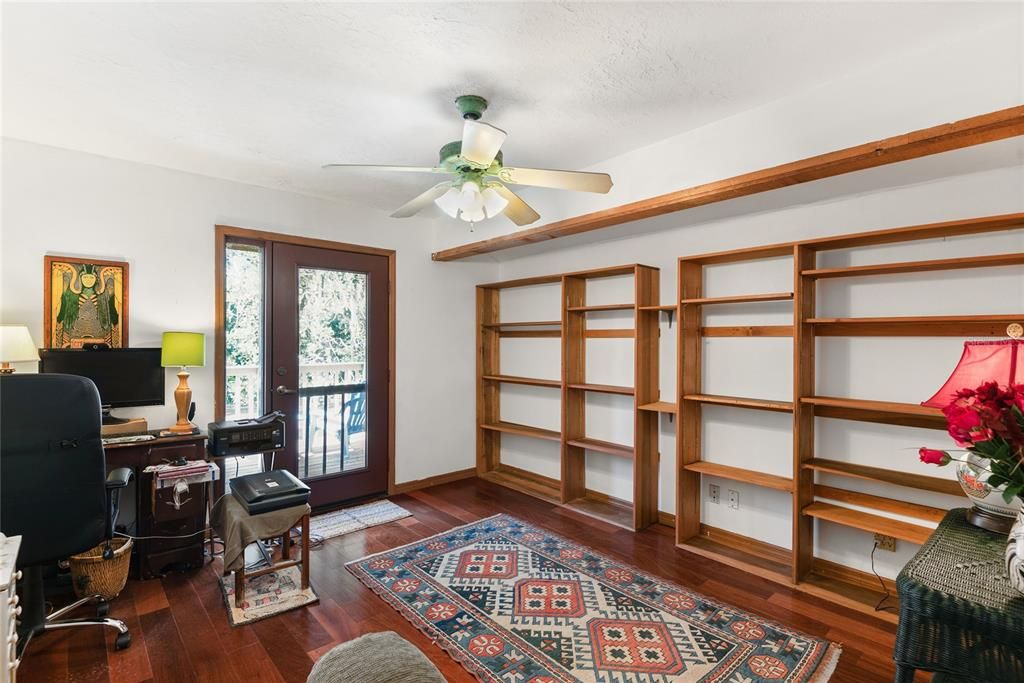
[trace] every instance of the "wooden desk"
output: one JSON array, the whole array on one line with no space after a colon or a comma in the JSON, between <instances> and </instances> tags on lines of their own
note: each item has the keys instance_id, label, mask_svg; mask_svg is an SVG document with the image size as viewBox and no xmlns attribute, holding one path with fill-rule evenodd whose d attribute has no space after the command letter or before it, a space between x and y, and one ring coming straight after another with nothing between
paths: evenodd
<instances>
[{"instance_id":1,"label":"wooden desk","mask_svg":"<svg viewBox=\"0 0 1024 683\"><path fill-rule=\"evenodd\" d=\"M205 536L202 532L207 528L207 484L197 483L190 486L184 502L177 510L173 503L173 489L167 488L154 491L152 475L142 473L145 467L184 457L188 460L206 460L205 433L195 435L160 437L147 441L104 445L108 470L119 467L131 467L135 476L135 494L136 526L133 536L186 536L173 539L141 539L136 541L132 559L132 577L144 579L157 578L174 569L194 569L203 566ZM122 505L129 503L122 498Z\"/></svg>"}]
</instances>

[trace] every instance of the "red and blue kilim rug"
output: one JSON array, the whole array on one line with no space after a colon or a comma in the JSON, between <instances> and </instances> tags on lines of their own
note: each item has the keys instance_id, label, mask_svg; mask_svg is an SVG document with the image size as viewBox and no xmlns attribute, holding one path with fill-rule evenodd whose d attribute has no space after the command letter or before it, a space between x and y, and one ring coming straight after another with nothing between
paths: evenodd
<instances>
[{"instance_id":1,"label":"red and blue kilim rug","mask_svg":"<svg viewBox=\"0 0 1024 683\"><path fill-rule=\"evenodd\" d=\"M711 600L506 515L499 515L347 564L348 569L482 681L506 683L549 683L575 681L610 683L662 683L699 681L709 683L753 683L758 681L821 682L829 679L841 652L838 645L807 636Z\"/></svg>"}]
</instances>

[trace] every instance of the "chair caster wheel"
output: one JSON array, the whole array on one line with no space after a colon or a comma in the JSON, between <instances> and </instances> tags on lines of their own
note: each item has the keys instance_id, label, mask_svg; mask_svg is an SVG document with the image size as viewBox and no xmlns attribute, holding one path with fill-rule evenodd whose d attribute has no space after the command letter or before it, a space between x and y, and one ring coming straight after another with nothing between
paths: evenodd
<instances>
[{"instance_id":1,"label":"chair caster wheel","mask_svg":"<svg viewBox=\"0 0 1024 683\"><path fill-rule=\"evenodd\" d=\"M123 650L129 647L131 643L131 634L126 632L118 634L115 641L115 650Z\"/></svg>"},{"instance_id":2,"label":"chair caster wheel","mask_svg":"<svg viewBox=\"0 0 1024 683\"><path fill-rule=\"evenodd\" d=\"M108 616L110 609L109 602L103 601L97 604L96 613L98 618L104 618Z\"/></svg>"}]
</instances>

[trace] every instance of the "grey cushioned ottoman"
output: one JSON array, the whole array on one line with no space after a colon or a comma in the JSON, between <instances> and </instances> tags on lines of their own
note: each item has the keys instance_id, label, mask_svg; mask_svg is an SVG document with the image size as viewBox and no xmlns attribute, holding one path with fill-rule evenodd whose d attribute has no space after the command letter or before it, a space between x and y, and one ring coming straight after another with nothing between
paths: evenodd
<instances>
[{"instance_id":1,"label":"grey cushioned ottoman","mask_svg":"<svg viewBox=\"0 0 1024 683\"><path fill-rule=\"evenodd\" d=\"M321 657L314 665L307 679L307 683L446 683L444 678L437 669L420 650L394 632L388 631L368 634L336 646Z\"/></svg>"}]
</instances>

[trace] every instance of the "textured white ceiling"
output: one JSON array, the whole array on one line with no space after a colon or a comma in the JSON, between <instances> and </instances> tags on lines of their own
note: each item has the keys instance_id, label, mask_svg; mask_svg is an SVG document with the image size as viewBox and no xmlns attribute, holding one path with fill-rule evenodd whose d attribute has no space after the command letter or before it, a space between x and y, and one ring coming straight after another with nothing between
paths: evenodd
<instances>
[{"instance_id":1,"label":"textured white ceiling","mask_svg":"<svg viewBox=\"0 0 1024 683\"><path fill-rule=\"evenodd\" d=\"M507 165L578 169L915 48L1013 15L1013 4L954 3L478 3L398 4L246 3L3 4L3 133L7 136L277 188L393 208L437 181L428 176L338 174L319 169L324 162L430 165L441 145L459 137L461 126L451 100L460 93L484 94L493 104L484 119L510 131L504 150Z\"/></svg>"}]
</instances>

